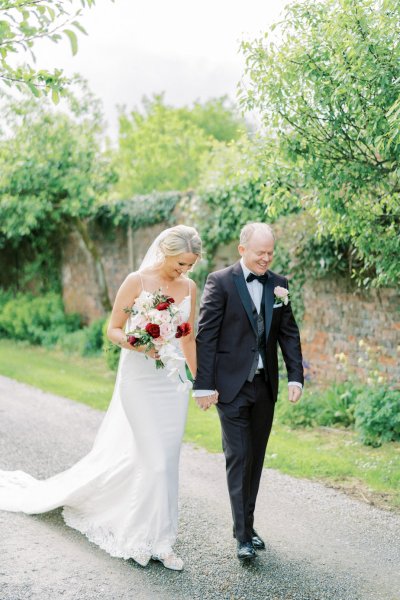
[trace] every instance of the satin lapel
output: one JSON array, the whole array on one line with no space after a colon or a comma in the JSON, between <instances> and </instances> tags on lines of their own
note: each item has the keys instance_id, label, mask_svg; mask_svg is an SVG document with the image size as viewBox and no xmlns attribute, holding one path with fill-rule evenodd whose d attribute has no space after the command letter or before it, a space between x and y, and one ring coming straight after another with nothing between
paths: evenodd
<instances>
[{"instance_id":1,"label":"satin lapel","mask_svg":"<svg viewBox=\"0 0 400 600\"><path fill-rule=\"evenodd\" d=\"M249 319L254 331L257 336L257 327L254 319L252 307L252 303L250 295L248 291L241 266L239 265L239 269L233 270L233 275L234 281L238 291L241 301Z\"/></svg>"},{"instance_id":2,"label":"satin lapel","mask_svg":"<svg viewBox=\"0 0 400 600\"><path fill-rule=\"evenodd\" d=\"M266 339L268 339L270 329L272 320L274 300L274 286L273 277L269 274L268 280L265 285L265 331Z\"/></svg>"}]
</instances>

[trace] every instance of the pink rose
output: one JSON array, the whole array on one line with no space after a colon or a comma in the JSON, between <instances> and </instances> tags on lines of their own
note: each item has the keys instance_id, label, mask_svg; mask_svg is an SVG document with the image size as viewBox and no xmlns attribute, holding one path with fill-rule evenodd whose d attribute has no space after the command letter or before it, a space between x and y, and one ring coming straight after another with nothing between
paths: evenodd
<instances>
[{"instance_id":1,"label":"pink rose","mask_svg":"<svg viewBox=\"0 0 400 600\"><path fill-rule=\"evenodd\" d=\"M274 293L276 301L283 302L283 304L287 305L289 301L289 290L280 286L276 286L274 289Z\"/></svg>"},{"instance_id":2,"label":"pink rose","mask_svg":"<svg viewBox=\"0 0 400 600\"><path fill-rule=\"evenodd\" d=\"M168 338L173 332L173 327L168 323L162 323L160 326L160 335L165 338Z\"/></svg>"},{"instance_id":3,"label":"pink rose","mask_svg":"<svg viewBox=\"0 0 400 600\"><path fill-rule=\"evenodd\" d=\"M158 322L165 323L169 322L171 318L168 312L164 311L161 311L157 316L157 318Z\"/></svg>"}]
</instances>

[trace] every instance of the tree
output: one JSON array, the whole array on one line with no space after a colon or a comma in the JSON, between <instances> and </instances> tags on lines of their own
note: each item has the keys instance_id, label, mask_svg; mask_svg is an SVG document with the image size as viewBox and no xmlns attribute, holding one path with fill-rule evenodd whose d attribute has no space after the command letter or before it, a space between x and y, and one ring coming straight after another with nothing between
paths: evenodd
<instances>
[{"instance_id":1,"label":"tree","mask_svg":"<svg viewBox=\"0 0 400 600\"><path fill-rule=\"evenodd\" d=\"M184 107L180 109L180 113L186 118L205 132L207 135L220 142L231 142L239 139L247 130L247 126L242 117L238 114L237 107L229 100L227 96L223 96L219 98L213 98L203 103L198 101L194 103L192 107Z\"/></svg>"},{"instance_id":2,"label":"tree","mask_svg":"<svg viewBox=\"0 0 400 600\"><path fill-rule=\"evenodd\" d=\"M321 239L328 236L337 244L347 245L349 258L353 263L353 276L363 285L392 285L400 279L400 262L392 259L400 252L400 181L399 144L400 46L398 42L400 19L400 6L397 0L326 0L322 1L307 0L288 6L284 20L260 39L242 44L246 60L248 80L241 93L242 105L261 111L266 126L274 131L279 145L279 153L302 175L302 205L313 214L318 224L317 232Z\"/></svg>"},{"instance_id":3,"label":"tree","mask_svg":"<svg viewBox=\"0 0 400 600\"><path fill-rule=\"evenodd\" d=\"M73 54L77 53L77 40L76 31L87 33L77 20L82 13L82 9L74 9L75 0L1 0L0 5L0 81L9 87L15 86L21 89L28 87L35 96L40 95L41 91L46 93L51 92L54 101L57 102L59 94L67 83L67 79L62 75L62 71L57 69L52 72L34 67L35 57L33 48L36 41L45 38L57 43L64 36L69 39ZM15 67L13 57L21 52L29 52L30 58L30 63ZM81 0L82 7L90 7L95 4L95 0Z\"/></svg>"},{"instance_id":4,"label":"tree","mask_svg":"<svg viewBox=\"0 0 400 600\"><path fill-rule=\"evenodd\" d=\"M87 95L81 109L76 101L69 104L70 114L55 112L48 103L31 100L20 102L11 101L7 112L10 116L9 124L11 132L0 141L0 248L17 248L28 241L34 249L38 247L43 252L50 240L59 239L69 231L76 230L93 259L103 306L106 311L110 308L106 282L101 261L88 229L87 220L115 182L115 177L108 158L101 150L101 137L102 125L99 119L97 105Z\"/></svg>"},{"instance_id":5,"label":"tree","mask_svg":"<svg viewBox=\"0 0 400 600\"><path fill-rule=\"evenodd\" d=\"M116 163L120 178L117 193L121 196L129 197L135 194L144 194L155 191L176 190L182 191L198 186L202 160L212 149L217 140L237 139L240 135L244 125L232 106L226 106L226 98L211 100L203 105L197 103L191 108L177 108L166 105L162 95L143 100L143 110L136 109L127 114L124 109L120 115L120 131L119 150L116 156Z\"/></svg>"}]
</instances>

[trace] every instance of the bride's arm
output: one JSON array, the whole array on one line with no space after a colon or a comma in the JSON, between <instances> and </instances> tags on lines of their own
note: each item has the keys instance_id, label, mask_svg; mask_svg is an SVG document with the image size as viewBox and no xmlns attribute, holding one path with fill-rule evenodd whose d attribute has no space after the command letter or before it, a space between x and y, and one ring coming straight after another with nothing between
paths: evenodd
<instances>
[{"instance_id":1,"label":"bride's arm","mask_svg":"<svg viewBox=\"0 0 400 600\"><path fill-rule=\"evenodd\" d=\"M193 377L195 377L196 372L197 368L196 351L195 332L194 327L195 321L196 299L196 285L193 280L190 280L191 290L191 309L189 318L188 322L190 323L191 327L191 333L188 335L180 339L183 353L187 364Z\"/></svg>"},{"instance_id":2,"label":"bride's arm","mask_svg":"<svg viewBox=\"0 0 400 600\"><path fill-rule=\"evenodd\" d=\"M124 311L125 308L130 308L140 293L141 289L141 282L138 273L131 273L126 278L119 289L116 296L107 330L107 337L115 344L123 348L131 350L143 351L143 347L137 347L133 348L126 340L126 335L124 332L124 327L129 314Z\"/></svg>"}]
</instances>

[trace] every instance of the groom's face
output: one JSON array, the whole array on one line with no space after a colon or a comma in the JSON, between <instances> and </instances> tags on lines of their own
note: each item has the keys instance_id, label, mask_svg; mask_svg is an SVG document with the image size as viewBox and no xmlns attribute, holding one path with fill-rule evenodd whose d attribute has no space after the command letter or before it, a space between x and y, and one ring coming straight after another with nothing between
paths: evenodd
<instances>
[{"instance_id":1,"label":"groom's face","mask_svg":"<svg viewBox=\"0 0 400 600\"><path fill-rule=\"evenodd\" d=\"M247 268L254 273L258 275L264 274L269 268L272 262L274 250L274 239L269 233L265 232L255 231L252 236L245 246L239 245L239 252L242 257Z\"/></svg>"}]
</instances>

